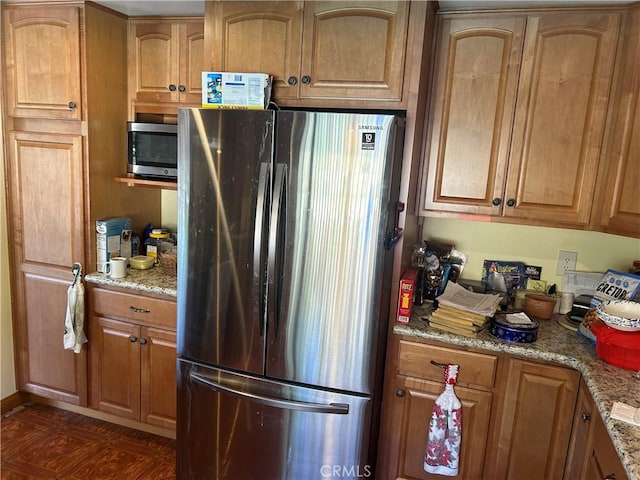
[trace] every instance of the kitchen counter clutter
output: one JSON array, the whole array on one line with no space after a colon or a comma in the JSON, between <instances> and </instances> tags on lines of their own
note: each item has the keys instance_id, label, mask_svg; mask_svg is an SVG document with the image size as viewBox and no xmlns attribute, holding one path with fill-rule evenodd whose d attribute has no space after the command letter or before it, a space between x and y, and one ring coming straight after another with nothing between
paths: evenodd
<instances>
[{"instance_id":1,"label":"kitchen counter clutter","mask_svg":"<svg viewBox=\"0 0 640 480\"><path fill-rule=\"evenodd\" d=\"M465 347L479 349L541 361L552 362L566 366L579 371L593 398L615 448L627 473L629 478L640 478L640 427L611 418L611 408L615 402L621 402L636 408L640 397L640 381L633 377L634 372L607 364L596 355L595 347L583 338L565 328L558 323L555 316L550 320L540 322L537 340L532 343L512 343L493 337L486 328L474 338L445 332L429 327L428 322L422 319L430 312L431 304L413 308L409 324L396 324L393 330L396 334Z\"/></svg>"},{"instance_id":2,"label":"kitchen counter clutter","mask_svg":"<svg viewBox=\"0 0 640 480\"><path fill-rule=\"evenodd\" d=\"M86 275L83 279L87 282L103 285L126 288L138 291L177 297L177 277L166 275L161 268L156 267L146 270L138 270L129 268L127 271L127 276L123 278L114 278L97 272Z\"/></svg>"}]
</instances>

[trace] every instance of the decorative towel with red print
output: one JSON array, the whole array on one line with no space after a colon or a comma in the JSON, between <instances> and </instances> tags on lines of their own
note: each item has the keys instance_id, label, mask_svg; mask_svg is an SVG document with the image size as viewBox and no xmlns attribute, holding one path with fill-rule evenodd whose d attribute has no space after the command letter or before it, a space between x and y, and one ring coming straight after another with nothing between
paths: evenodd
<instances>
[{"instance_id":1,"label":"decorative towel with red print","mask_svg":"<svg viewBox=\"0 0 640 480\"><path fill-rule=\"evenodd\" d=\"M456 476L458 472L462 429L462 406L454 391L454 386L457 380L459 365L448 364L444 370L445 390L435 401L429 426L428 439L423 469L429 473L450 476Z\"/></svg>"}]
</instances>

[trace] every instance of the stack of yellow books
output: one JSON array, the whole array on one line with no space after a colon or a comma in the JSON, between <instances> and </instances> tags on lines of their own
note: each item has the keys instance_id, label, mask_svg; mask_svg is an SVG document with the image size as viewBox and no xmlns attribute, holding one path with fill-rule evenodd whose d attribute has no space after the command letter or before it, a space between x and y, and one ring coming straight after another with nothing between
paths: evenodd
<instances>
[{"instance_id":1,"label":"stack of yellow books","mask_svg":"<svg viewBox=\"0 0 640 480\"><path fill-rule=\"evenodd\" d=\"M453 307L440 304L437 309L430 313L428 317L429 325L437 329L448 332L474 337L489 323L489 317L484 315L463 310Z\"/></svg>"}]
</instances>

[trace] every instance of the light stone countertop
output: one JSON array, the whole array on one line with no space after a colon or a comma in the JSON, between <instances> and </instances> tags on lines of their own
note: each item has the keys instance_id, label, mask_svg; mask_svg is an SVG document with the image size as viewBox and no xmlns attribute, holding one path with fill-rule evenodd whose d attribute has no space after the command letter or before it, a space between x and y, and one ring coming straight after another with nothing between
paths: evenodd
<instances>
[{"instance_id":1,"label":"light stone countertop","mask_svg":"<svg viewBox=\"0 0 640 480\"><path fill-rule=\"evenodd\" d=\"M610 412L614 401L623 402L635 408L640 407L640 380L633 379L633 371L609 365L597 357L594 346L584 338L562 326L555 319L541 321L536 342L526 344L508 342L492 336L486 329L475 338L443 332L429 327L426 321L421 318L429 312L430 306L414 307L409 324L395 324L393 333L456 345L469 347L557 363L573 368L580 372L591 393L630 480L640 480L640 427L610 418Z\"/></svg>"},{"instance_id":2,"label":"light stone countertop","mask_svg":"<svg viewBox=\"0 0 640 480\"><path fill-rule=\"evenodd\" d=\"M128 268L126 277L118 279L114 279L108 276L98 272L91 273L84 276L84 280L87 282L104 285L126 288L139 291L176 297L177 295L177 277L165 275L160 267L152 267L151 269L145 270L140 270Z\"/></svg>"}]
</instances>

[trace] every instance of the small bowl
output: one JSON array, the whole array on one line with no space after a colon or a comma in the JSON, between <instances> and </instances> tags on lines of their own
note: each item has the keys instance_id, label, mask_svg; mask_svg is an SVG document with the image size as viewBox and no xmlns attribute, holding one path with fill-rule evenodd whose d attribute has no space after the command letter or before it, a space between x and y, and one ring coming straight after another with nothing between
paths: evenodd
<instances>
[{"instance_id":1,"label":"small bowl","mask_svg":"<svg viewBox=\"0 0 640 480\"><path fill-rule=\"evenodd\" d=\"M608 300L600 303L596 308L596 314L606 325L617 330L628 332L636 332L640 331L640 303L624 300Z\"/></svg>"},{"instance_id":2,"label":"small bowl","mask_svg":"<svg viewBox=\"0 0 640 480\"><path fill-rule=\"evenodd\" d=\"M524 312L529 316L538 319L547 320L551 318L557 301L557 298L547 296L539 294L525 294Z\"/></svg>"},{"instance_id":3,"label":"small bowl","mask_svg":"<svg viewBox=\"0 0 640 480\"><path fill-rule=\"evenodd\" d=\"M140 255L129 258L131 268L141 270L145 270L149 269L153 266L154 262L154 258L147 256Z\"/></svg>"}]
</instances>

